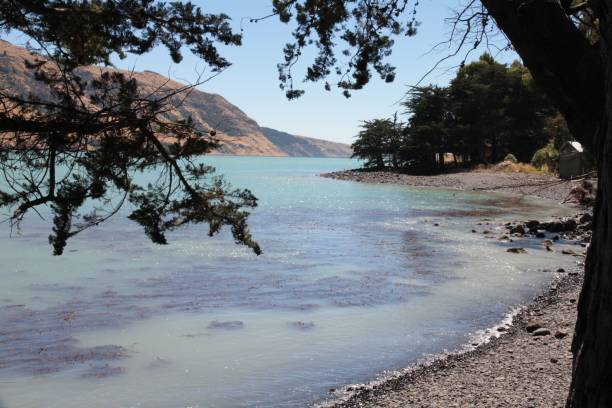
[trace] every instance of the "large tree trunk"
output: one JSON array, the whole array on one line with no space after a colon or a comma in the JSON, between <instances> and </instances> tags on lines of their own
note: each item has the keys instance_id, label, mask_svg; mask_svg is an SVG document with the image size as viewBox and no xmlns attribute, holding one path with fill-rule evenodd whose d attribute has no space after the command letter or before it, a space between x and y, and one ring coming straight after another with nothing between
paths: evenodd
<instances>
[{"instance_id":1,"label":"large tree trunk","mask_svg":"<svg viewBox=\"0 0 612 408\"><path fill-rule=\"evenodd\" d=\"M597 150L599 177L599 187L595 210L593 241L589 249L585 269L585 280L578 306L578 319L572 346L574 357L572 382L567 406L572 408L595 407L612 407L612 25L612 0L605 0L596 5L600 18L602 55L605 66L605 107L604 114L595 142Z\"/></svg>"},{"instance_id":2,"label":"large tree trunk","mask_svg":"<svg viewBox=\"0 0 612 408\"><path fill-rule=\"evenodd\" d=\"M594 211L594 231L585 266L585 280L578 306L578 317L572 348L574 355L572 382L567 404L571 408L599 408L612 407L612 0L591 0L589 4L600 19L601 40L598 46L591 46L565 13L572 1L546 0L481 0L500 28L508 37L539 85L544 89L565 117L574 136L597 156L599 177L598 195Z\"/></svg>"},{"instance_id":3,"label":"large tree trunk","mask_svg":"<svg viewBox=\"0 0 612 408\"><path fill-rule=\"evenodd\" d=\"M385 165L384 161L383 156L380 152L376 157L377 169L384 169Z\"/></svg>"}]
</instances>

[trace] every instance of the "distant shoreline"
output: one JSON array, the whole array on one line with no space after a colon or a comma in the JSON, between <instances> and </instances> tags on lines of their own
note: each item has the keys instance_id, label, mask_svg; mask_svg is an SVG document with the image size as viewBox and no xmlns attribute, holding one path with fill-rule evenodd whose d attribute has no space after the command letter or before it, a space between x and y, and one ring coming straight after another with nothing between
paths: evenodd
<instances>
[{"instance_id":1,"label":"distant shoreline","mask_svg":"<svg viewBox=\"0 0 612 408\"><path fill-rule=\"evenodd\" d=\"M478 170L427 176L419 176L383 171L348 170L321 174L322 177L348 181L381 184L392 184L423 187L436 187L469 191L483 191L500 192L531 196L552 201L563 202L568 196L570 192L579 182L567 180L562 180L556 177L542 174L532 174L485 170Z\"/></svg>"}]
</instances>

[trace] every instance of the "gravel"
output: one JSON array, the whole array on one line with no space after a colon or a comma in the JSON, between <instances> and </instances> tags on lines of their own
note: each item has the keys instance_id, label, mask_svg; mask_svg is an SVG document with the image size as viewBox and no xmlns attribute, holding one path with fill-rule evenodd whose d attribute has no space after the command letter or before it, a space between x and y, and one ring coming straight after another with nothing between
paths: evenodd
<instances>
[{"instance_id":1,"label":"gravel","mask_svg":"<svg viewBox=\"0 0 612 408\"><path fill-rule=\"evenodd\" d=\"M484 170L477 170L429 176L418 176L389 172L373 171L349 170L337 172L321 174L322 177L359 182L429 187L438 187L471 191L482 190L529 195L559 202L566 200L572 188L581 183L577 181L562 180L556 177L546 175Z\"/></svg>"}]
</instances>

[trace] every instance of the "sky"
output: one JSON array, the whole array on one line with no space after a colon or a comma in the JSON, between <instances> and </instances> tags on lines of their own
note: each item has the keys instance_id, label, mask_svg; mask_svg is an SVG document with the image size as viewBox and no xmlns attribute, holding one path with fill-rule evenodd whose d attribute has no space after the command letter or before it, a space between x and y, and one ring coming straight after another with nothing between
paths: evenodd
<instances>
[{"instance_id":1,"label":"sky","mask_svg":"<svg viewBox=\"0 0 612 408\"><path fill-rule=\"evenodd\" d=\"M202 91L219 94L237 106L260 125L295 134L346 143L351 143L358 132L361 121L392 116L395 112L402 113L403 109L399 103L411 85L416 84L422 76L430 70L438 60L448 54L448 49L441 49L434 53L429 52L435 44L445 41L448 37L449 28L445 21L462 0L421 0L418 9L417 20L421 22L417 36L398 38L389 62L397 68L395 81L388 85L375 76L364 89L353 92L352 97L347 99L342 95L340 90L324 91L323 83L295 84L307 92L298 100L288 101L279 86L277 64L283 60L282 47L291 40L291 26L282 23L275 17L251 24L249 18L260 17L270 14L272 0L191 0L208 13L224 12L232 18L232 25L235 30L243 29L243 45L239 47L220 47L221 54L232 62L232 66L220 75L198 87ZM165 49L157 48L148 54L113 60L115 67L140 71L149 70L168 76L181 82L193 83L205 67L202 61L185 50L183 62L173 65ZM427 77L424 83L447 84L461 58L456 58L442 66ZM507 52L495 56L498 60L509 62L517 57L512 53ZM309 59L305 58L301 66L304 70ZM473 52L472 56L476 58L482 52Z\"/></svg>"}]
</instances>

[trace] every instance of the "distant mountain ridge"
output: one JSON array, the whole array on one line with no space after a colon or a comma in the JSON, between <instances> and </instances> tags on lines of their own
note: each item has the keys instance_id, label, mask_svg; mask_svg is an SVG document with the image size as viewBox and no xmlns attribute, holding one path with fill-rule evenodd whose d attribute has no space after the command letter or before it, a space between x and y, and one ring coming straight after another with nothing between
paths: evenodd
<instances>
[{"instance_id":1,"label":"distant mountain ridge","mask_svg":"<svg viewBox=\"0 0 612 408\"><path fill-rule=\"evenodd\" d=\"M286 153L290 156L299 157L350 157L352 153L352 149L349 145L325 140L293 135L288 133L265 127L260 128L265 137L278 148Z\"/></svg>"},{"instance_id":2,"label":"distant mountain ridge","mask_svg":"<svg viewBox=\"0 0 612 408\"><path fill-rule=\"evenodd\" d=\"M187 97L182 105L171 115L174 120L191 116L197 126L203 129L213 129L217 131L216 137L221 143L220 147L211 153L217 155L271 156L339 157L349 157L352 151L348 145L317 139L297 136L267 128L260 127L258 123L220 95L205 92L195 89ZM7 90L23 95L31 93L44 99L49 95L43 83L35 80L32 72L24 65L24 59L31 60L32 56L28 50L0 40L0 89ZM161 86L168 89L176 89L184 85L152 71L126 73L135 78L144 91L150 91ZM85 67L80 70L81 75L87 79L113 68Z\"/></svg>"}]
</instances>

